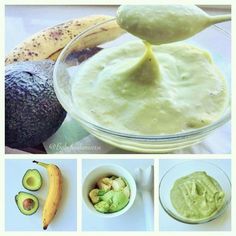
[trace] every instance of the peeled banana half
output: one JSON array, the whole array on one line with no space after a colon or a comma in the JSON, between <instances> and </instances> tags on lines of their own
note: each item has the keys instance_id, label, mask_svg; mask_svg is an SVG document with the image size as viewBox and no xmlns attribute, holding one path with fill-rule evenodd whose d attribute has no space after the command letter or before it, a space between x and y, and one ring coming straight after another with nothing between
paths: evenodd
<instances>
[{"instance_id":1,"label":"peeled banana half","mask_svg":"<svg viewBox=\"0 0 236 236\"><path fill-rule=\"evenodd\" d=\"M6 56L5 61L5 65L20 61L36 61L45 59L49 59L56 60L60 53L63 48L76 36L84 31L89 28L105 21L111 20L114 17L105 15L95 15L71 20L55 26L46 29L33 35L21 43L16 47ZM106 24L106 27L102 26L94 33L90 35L86 36L86 40L82 41L81 46L82 48L95 46L99 43L105 42L110 40L121 35L124 31L119 27L115 21L110 21L112 22Z\"/></svg>"}]
</instances>

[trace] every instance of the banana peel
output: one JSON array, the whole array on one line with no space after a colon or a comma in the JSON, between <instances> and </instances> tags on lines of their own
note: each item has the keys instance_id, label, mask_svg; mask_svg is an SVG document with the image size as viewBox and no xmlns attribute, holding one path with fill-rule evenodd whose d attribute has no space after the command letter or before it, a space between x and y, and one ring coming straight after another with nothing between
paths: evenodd
<instances>
[{"instance_id":1,"label":"banana peel","mask_svg":"<svg viewBox=\"0 0 236 236\"><path fill-rule=\"evenodd\" d=\"M15 62L24 61L36 61L46 59L56 60L63 49L69 42L79 34L83 32L89 28L105 21L111 20L115 17L104 15L94 15L90 16L71 20L63 23L43 30L33 35L21 43L17 46L6 56L5 61L5 65L10 64ZM81 41L77 48L79 50L84 49L90 47L95 47L99 44L109 41L118 37L125 32L121 29L115 21L110 21L104 26L100 26L92 33L85 36Z\"/></svg>"},{"instance_id":2,"label":"banana peel","mask_svg":"<svg viewBox=\"0 0 236 236\"><path fill-rule=\"evenodd\" d=\"M44 205L42 217L42 221L43 229L46 230L56 214L61 201L62 193L62 175L60 170L56 165L43 163L44 162L33 161L33 163L35 163L47 169L49 180L49 187L47 197Z\"/></svg>"}]
</instances>

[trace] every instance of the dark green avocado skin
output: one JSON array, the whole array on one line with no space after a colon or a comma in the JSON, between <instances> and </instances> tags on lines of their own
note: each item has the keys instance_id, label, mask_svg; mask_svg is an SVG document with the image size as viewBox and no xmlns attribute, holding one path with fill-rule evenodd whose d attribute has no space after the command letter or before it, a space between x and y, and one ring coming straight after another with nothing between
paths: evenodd
<instances>
[{"instance_id":1,"label":"dark green avocado skin","mask_svg":"<svg viewBox=\"0 0 236 236\"><path fill-rule=\"evenodd\" d=\"M12 64L6 66L5 71L5 145L14 148L24 148L37 146L56 132L65 118L66 114L65 110L62 107L57 99L53 86L53 72L54 62L49 60L43 60L45 61L29 62L20 62Z\"/></svg>"}]
</instances>

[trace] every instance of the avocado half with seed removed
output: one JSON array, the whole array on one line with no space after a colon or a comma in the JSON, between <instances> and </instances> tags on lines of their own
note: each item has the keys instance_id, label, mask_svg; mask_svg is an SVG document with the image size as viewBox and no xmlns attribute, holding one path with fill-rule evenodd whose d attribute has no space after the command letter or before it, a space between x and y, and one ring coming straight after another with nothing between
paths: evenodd
<instances>
[{"instance_id":1,"label":"avocado half with seed removed","mask_svg":"<svg viewBox=\"0 0 236 236\"><path fill-rule=\"evenodd\" d=\"M15 200L18 208L22 214L26 215L30 215L35 214L39 207L39 201L37 197L32 194L24 192L20 192L15 196Z\"/></svg>"},{"instance_id":2,"label":"avocado half with seed removed","mask_svg":"<svg viewBox=\"0 0 236 236\"><path fill-rule=\"evenodd\" d=\"M23 187L28 190L32 191L36 191L40 189L42 185L42 178L40 172L36 169L30 169L28 170L27 170L23 177L22 182Z\"/></svg>"}]
</instances>

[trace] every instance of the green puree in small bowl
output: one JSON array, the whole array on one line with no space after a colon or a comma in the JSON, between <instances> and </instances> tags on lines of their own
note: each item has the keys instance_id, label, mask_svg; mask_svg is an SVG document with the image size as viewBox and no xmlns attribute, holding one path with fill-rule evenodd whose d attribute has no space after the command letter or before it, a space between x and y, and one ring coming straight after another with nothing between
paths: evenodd
<instances>
[{"instance_id":1,"label":"green puree in small bowl","mask_svg":"<svg viewBox=\"0 0 236 236\"><path fill-rule=\"evenodd\" d=\"M225 200L225 194L217 181L206 173L207 172L199 171L183 177L176 180L172 188L170 193L171 201L174 207L179 214L184 217L189 219L196 220L201 220L206 219L216 214L223 207Z\"/></svg>"}]
</instances>

